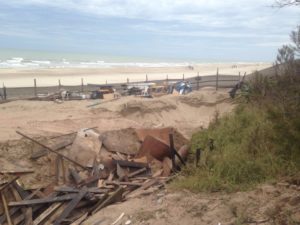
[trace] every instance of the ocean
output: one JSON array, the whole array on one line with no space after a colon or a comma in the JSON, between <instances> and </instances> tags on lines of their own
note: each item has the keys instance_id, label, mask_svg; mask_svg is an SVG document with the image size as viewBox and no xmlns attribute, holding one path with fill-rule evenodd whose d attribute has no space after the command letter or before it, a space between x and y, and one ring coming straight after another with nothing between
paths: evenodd
<instances>
[{"instance_id":1,"label":"ocean","mask_svg":"<svg viewBox=\"0 0 300 225\"><path fill-rule=\"evenodd\" d=\"M0 68L30 68L34 69L45 68L99 68L122 67L179 67L188 66L195 62L187 62L178 60L162 59L157 58L153 59L149 58L145 58L114 56L107 56L94 54L80 53L67 53L61 52L22 50L0 49Z\"/></svg>"}]
</instances>

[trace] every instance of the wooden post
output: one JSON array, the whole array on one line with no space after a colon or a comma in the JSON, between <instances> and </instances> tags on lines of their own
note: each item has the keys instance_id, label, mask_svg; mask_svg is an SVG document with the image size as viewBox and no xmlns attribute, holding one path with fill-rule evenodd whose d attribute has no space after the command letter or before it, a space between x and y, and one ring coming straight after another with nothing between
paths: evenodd
<instances>
[{"instance_id":1,"label":"wooden post","mask_svg":"<svg viewBox=\"0 0 300 225\"><path fill-rule=\"evenodd\" d=\"M146 73L146 82L148 82L148 75Z\"/></svg>"},{"instance_id":2,"label":"wooden post","mask_svg":"<svg viewBox=\"0 0 300 225\"><path fill-rule=\"evenodd\" d=\"M197 167L198 167L201 155L201 149L199 148L196 149L195 165Z\"/></svg>"},{"instance_id":3,"label":"wooden post","mask_svg":"<svg viewBox=\"0 0 300 225\"><path fill-rule=\"evenodd\" d=\"M169 78L168 80L168 73L166 76L166 81L168 85Z\"/></svg>"},{"instance_id":4,"label":"wooden post","mask_svg":"<svg viewBox=\"0 0 300 225\"><path fill-rule=\"evenodd\" d=\"M83 78L81 78L81 91L83 94L84 90L84 85Z\"/></svg>"},{"instance_id":5,"label":"wooden post","mask_svg":"<svg viewBox=\"0 0 300 225\"><path fill-rule=\"evenodd\" d=\"M34 79L34 95L36 98L37 94L37 86L36 79Z\"/></svg>"},{"instance_id":6,"label":"wooden post","mask_svg":"<svg viewBox=\"0 0 300 225\"><path fill-rule=\"evenodd\" d=\"M170 148L171 154L172 163L172 167L175 172L176 169L175 159L175 155L174 142L173 135L171 132L169 135Z\"/></svg>"},{"instance_id":7,"label":"wooden post","mask_svg":"<svg viewBox=\"0 0 300 225\"><path fill-rule=\"evenodd\" d=\"M3 99L6 100L7 100L7 96L6 87L3 83Z\"/></svg>"},{"instance_id":8,"label":"wooden post","mask_svg":"<svg viewBox=\"0 0 300 225\"><path fill-rule=\"evenodd\" d=\"M241 72L239 72L239 81L241 81Z\"/></svg>"},{"instance_id":9,"label":"wooden post","mask_svg":"<svg viewBox=\"0 0 300 225\"><path fill-rule=\"evenodd\" d=\"M219 79L219 68L217 68L216 79L216 90L218 90L218 87L219 83L218 85Z\"/></svg>"},{"instance_id":10,"label":"wooden post","mask_svg":"<svg viewBox=\"0 0 300 225\"><path fill-rule=\"evenodd\" d=\"M200 78L199 73L198 71L197 78L197 90L199 90L199 86Z\"/></svg>"},{"instance_id":11,"label":"wooden post","mask_svg":"<svg viewBox=\"0 0 300 225\"><path fill-rule=\"evenodd\" d=\"M129 78L127 78L127 84L129 84Z\"/></svg>"},{"instance_id":12,"label":"wooden post","mask_svg":"<svg viewBox=\"0 0 300 225\"><path fill-rule=\"evenodd\" d=\"M183 82L185 79L185 77L183 73Z\"/></svg>"},{"instance_id":13,"label":"wooden post","mask_svg":"<svg viewBox=\"0 0 300 225\"><path fill-rule=\"evenodd\" d=\"M58 83L58 88L60 91L61 87L61 82L59 78Z\"/></svg>"}]
</instances>

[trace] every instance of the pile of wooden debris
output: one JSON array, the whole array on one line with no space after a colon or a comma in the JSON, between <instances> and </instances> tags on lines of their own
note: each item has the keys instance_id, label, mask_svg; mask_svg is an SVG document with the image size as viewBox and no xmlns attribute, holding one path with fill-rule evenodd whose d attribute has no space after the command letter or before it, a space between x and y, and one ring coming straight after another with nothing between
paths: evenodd
<instances>
[{"instance_id":1,"label":"pile of wooden debris","mask_svg":"<svg viewBox=\"0 0 300 225\"><path fill-rule=\"evenodd\" d=\"M37 189L25 189L19 179L26 173L31 173L33 170L17 169L0 170L1 177L0 189L2 204L0 208L0 224L26 224L80 224L103 208L111 204L152 192L161 188L172 178L174 173L184 165L188 150L185 139L177 132L170 128L163 129L142 129L138 130L128 129L117 131L112 131L100 134L92 129L85 129L75 133L64 135L65 137L73 135L72 142L69 137L65 142L48 145L29 136L17 131L20 135L43 148L41 150L32 154L31 159L36 160L41 157L52 155L55 160L48 162L54 164L55 175L51 183L42 185ZM8 180L3 178L10 173Z\"/></svg>"}]
</instances>

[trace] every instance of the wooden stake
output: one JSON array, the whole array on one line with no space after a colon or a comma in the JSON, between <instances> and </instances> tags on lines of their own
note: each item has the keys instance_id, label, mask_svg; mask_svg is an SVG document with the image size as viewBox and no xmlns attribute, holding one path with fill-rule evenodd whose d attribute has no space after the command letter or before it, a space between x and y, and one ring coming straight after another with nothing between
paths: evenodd
<instances>
[{"instance_id":1,"label":"wooden stake","mask_svg":"<svg viewBox=\"0 0 300 225\"><path fill-rule=\"evenodd\" d=\"M9 225L13 225L12 223L11 216L10 218L8 207L4 194L2 192L0 193L1 195L2 204L3 204L6 217L8 224Z\"/></svg>"}]
</instances>

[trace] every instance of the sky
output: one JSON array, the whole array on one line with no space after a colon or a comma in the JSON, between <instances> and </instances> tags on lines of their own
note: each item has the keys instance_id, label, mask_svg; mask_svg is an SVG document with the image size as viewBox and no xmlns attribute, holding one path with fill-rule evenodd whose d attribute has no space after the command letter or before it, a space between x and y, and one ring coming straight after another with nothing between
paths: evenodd
<instances>
[{"instance_id":1,"label":"sky","mask_svg":"<svg viewBox=\"0 0 300 225\"><path fill-rule=\"evenodd\" d=\"M300 7L273 8L274 0L117 0L0 0L0 51L11 49L18 51L35 50L33 51L81 54L143 59L144 58L189 61L212 61L216 62L235 61L274 61L277 50L280 46L289 42L289 34L300 22Z\"/></svg>"}]
</instances>

